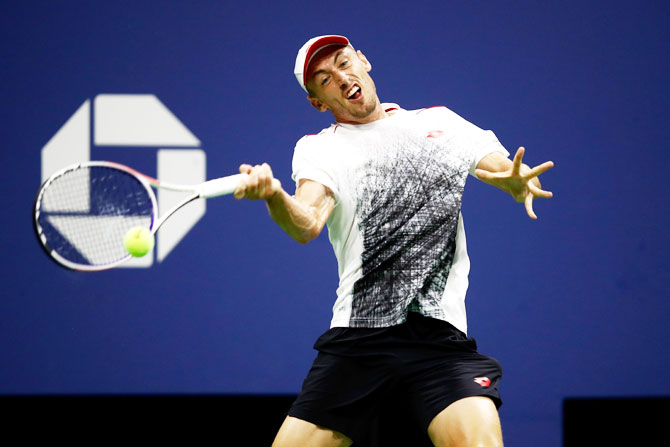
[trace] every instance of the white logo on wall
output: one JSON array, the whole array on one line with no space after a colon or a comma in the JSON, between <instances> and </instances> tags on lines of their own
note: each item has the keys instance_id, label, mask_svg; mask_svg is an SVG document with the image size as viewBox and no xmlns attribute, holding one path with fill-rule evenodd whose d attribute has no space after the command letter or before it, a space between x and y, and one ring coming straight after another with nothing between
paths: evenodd
<instances>
[{"instance_id":1,"label":"white logo on wall","mask_svg":"<svg viewBox=\"0 0 670 447\"><path fill-rule=\"evenodd\" d=\"M41 176L43 182L54 172L68 165L91 160L96 147L135 147L143 151L152 148L157 152L157 179L182 184L194 184L206 181L206 155L200 148L200 142L156 96L148 94L99 94L93 100L93 108L89 98L83 103L41 150ZM166 221L157 234L156 247L154 251L156 260L161 263L188 232L202 218L206 210L206 200L193 202ZM160 190L157 195L159 215L180 201L184 193ZM150 267L154 261L153 256L145 256L123 264L124 267Z\"/></svg>"}]
</instances>

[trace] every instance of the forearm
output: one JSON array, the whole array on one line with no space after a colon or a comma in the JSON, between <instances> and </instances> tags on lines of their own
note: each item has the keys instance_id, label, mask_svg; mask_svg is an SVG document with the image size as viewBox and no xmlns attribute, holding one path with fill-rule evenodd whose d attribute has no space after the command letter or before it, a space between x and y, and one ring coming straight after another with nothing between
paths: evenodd
<instances>
[{"instance_id":1,"label":"forearm","mask_svg":"<svg viewBox=\"0 0 670 447\"><path fill-rule=\"evenodd\" d=\"M320 233L332 209L332 204L330 199L324 200L312 205L303 204L295 198L282 189L281 189L270 198L266 200L266 204L271 217L286 233L299 243L304 244L316 238Z\"/></svg>"},{"instance_id":2,"label":"forearm","mask_svg":"<svg viewBox=\"0 0 670 447\"><path fill-rule=\"evenodd\" d=\"M281 183L273 176L271 168L266 162L261 165L252 166L248 164L240 165L240 172L249 175L240 182L234 192L235 197L239 199L246 198L250 200L265 200L269 212L272 218L287 234L300 243L307 243L318 236L335 206L335 200L332 191L324 186L314 181L305 179L300 180L295 196L291 196L281 187Z\"/></svg>"}]
</instances>

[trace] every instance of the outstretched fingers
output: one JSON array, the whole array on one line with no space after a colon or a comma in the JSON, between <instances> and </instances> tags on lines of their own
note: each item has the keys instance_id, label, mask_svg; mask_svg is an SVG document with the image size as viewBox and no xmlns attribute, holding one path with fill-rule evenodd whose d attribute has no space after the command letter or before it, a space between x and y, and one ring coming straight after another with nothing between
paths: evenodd
<instances>
[{"instance_id":1,"label":"outstretched fingers","mask_svg":"<svg viewBox=\"0 0 670 447\"><path fill-rule=\"evenodd\" d=\"M548 161L546 162L533 168L527 173L524 176L524 178L529 179L536 177L545 172L553 167L554 167L554 163L552 161Z\"/></svg>"},{"instance_id":2,"label":"outstretched fingers","mask_svg":"<svg viewBox=\"0 0 670 447\"><path fill-rule=\"evenodd\" d=\"M537 219L537 217L533 209L533 201L534 197L533 194L529 193L525 198L525 202L524 200L526 210L528 215L531 219Z\"/></svg>"},{"instance_id":3,"label":"outstretched fingers","mask_svg":"<svg viewBox=\"0 0 670 447\"><path fill-rule=\"evenodd\" d=\"M553 193L550 191L546 191L538 187L534 184L529 182L528 187L533 196L538 197L546 198L550 198L553 197Z\"/></svg>"},{"instance_id":4,"label":"outstretched fingers","mask_svg":"<svg viewBox=\"0 0 670 447\"><path fill-rule=\"evenodd\" d=\"M537 217L533 209L533 201L536 197L547 198L553 197L553 193L550 191L545 191L532 182L531 180L554 166L552 161L548 161L534 168L524 176L529 191L524 200L526 210L529 217L535 220Z\"/></svg>"},{"instance_id":5,"label":"outstretched fingers","mask_svg":"<svg viewBox=\"0 0 670 447\"><path fill-rule=\"evenodd\" d=\"M553 197L553 192L544 190L537 177L555 166L552 161L548 161L533 168L531 168L523 163L523 158L525 154L525 147L519 147L512 161L511 166L507 160L505 164L493 165L493 170L475 169L475 176L487 183L495 186L510 194L517 202L523 202L525 206L528 216L532 219L538 219L533 209L533 201L536 197L545 198L549 198Z\"/></svg>"},{"instance_id":6,"label":"outstretched fingers","mask_svg":"<svg viewBox=\"0 0 670 447\"><path fill-rule=\"evenodd\" d=\"M525 148L523 147L519 147L513 159L512 174L512 176L519 176L522 164L524 153L525 155Z\"/></svg>"}]
</instances>

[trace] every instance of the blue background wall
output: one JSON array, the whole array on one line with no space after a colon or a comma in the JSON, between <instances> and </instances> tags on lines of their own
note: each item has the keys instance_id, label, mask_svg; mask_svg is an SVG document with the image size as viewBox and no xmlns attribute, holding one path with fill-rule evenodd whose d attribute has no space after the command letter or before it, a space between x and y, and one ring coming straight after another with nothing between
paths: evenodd
<instances>
[{"instance_id":1,"label":"blue background wall","mask_svg":"<svg viewBox=\"0 0 670 447\"><path fill-rule=\"evenodd\" d=\"M410 109L443 104L481 127L493 130L511 152L523 144L530 165L552 159L557 166L542 178L556 198L535 203L539 221L528 220L522 206L495 189L470 178L463 207L472 266L468 305L470 329L482 352L498 357L504 367L502 423L508 445L560 445L562 399L573 396L669 396L670 382L663 380L670 358L666 344L669 334L667 198L670 9L668 2L394 1L380 2L100 2L48 1L7 2L0 17L0 85L4 205L1 209L2 295L0 302L0 394L89 393L297 393L313 357L312 342L328 326L337 281L336 266L326 234L306 246L299 246L271 222L262 203L238 202L229 197L208 202L207 214L165 261L147 269L122 269L89 276L63 270L47 259L35 240L30 223L32 199L40 183L40 149L84 101L100 93L153 93L200 139L207 154L208 178L234 173L241 162L269 162L284 185L291 189L291 158L294 141L329 124L332 118L310 108L292 74L295 52L310 36L327 33L346 34L371 62L380 98ZM155 152L142 150L117 155L151 173ZM100 150L93 158L112 158L117 154Z\"/></svg>"}]
</instances>

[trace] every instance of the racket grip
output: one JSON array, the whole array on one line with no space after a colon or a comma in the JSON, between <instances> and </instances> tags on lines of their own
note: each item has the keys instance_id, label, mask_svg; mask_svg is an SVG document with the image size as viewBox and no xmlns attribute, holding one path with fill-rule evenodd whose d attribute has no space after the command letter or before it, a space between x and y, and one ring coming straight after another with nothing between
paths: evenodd
<instances>
[{"instance_id":1,"label":"racket grip","mask_svg":"<svg viewBox=\"0 0 670 447\"><path fill-rule=\"evenodd\" d=\"M224 195L232 194L240 181L248 177L248 174L237 174L207 181L199 186L198 191L200 197L206 199Z\"/></svg>"}]
</instances>

